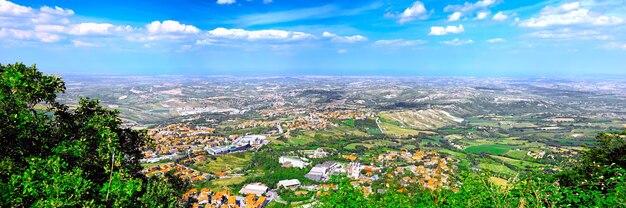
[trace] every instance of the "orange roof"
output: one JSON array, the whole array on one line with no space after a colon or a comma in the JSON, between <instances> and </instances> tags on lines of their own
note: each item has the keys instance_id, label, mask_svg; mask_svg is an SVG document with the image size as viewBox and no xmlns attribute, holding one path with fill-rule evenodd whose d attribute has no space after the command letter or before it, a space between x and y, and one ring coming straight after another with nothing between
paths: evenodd
<instances>
[{"instance_id":1,"label":"orange roof","mask_svg":"<svg viewBox=\"0 0 626 208\"><path fill-rule=\"evenodd\" d=\"M358 158L354 155L349 155L345 156L347 155L342 156L346 159L348 159L352 161L354 161Z\"/></svg>"},{"instance_id":2,"label":"orange roof","mask_svg":"<svg viewBox=\"0 0 626 208\"><path fill-rule=\"evenodd\" d=\"M263 196L259 197L259 198L254 205L256 207L260 207L264 202L266 198L265 196Z\"/></svg>"},{"instance_id":3,"label":"orange roof","mask_svg":"<svg viewBox=\"0 0 626 208\"><path fill-rule=\"evenodd\" d=\"M197 188L191 188L193 189L189 189L186 193L190 194L197 193Z\"/></svg>"}]
</instances>

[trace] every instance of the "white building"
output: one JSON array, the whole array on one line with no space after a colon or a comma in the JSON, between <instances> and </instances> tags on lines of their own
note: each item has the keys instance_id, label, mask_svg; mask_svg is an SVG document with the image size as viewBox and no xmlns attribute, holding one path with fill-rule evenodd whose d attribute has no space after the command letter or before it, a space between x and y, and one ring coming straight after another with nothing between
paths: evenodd
<instances>
[{"instance_id":1,"label":"white building","mask_svg":"<svg viewBox=\"0 0 626 208\"><path fill-rule=\"evenodd\" d=\"M328 170L330 170L326 167L322 167L316 166L311 169L310 172L305 175L306 178L319 182L328 180Z\"/></svg>"},{"instance_id":2,"label":"white building","mask_svg":"<svg viewBox=\"0 0 626 208\"><path fill-rule=\"evenodd\" d=\"M301 184L299 180L297 179L293 179L289 180L282 180L277 183L277 186L278 188L283 187L287 189L295 189L299 188Z\"/></svg>"},{"instance_id":3,"label":"white building","mask_svg":"<svg viewBox=\"0 0 626 208\"><path fill-rule=\"evenodd\" d=\"M253 184L248 184L243 187L239 192L239 193L244 195L253 194L259 196L260 196L266 193L268 189L269 188L265 185L261 183L251 183Z\"/></svg>"},{"instance_id":4,"label":"white building","mask_svg":"<svg viewBox=\"0 0 626 208\"><path fill-rule=\"evenodd\" d=\"M348 169L348 177L352 179L358 179L360 174L361 169L360 167L360 163L356 162L353 162L349 164Z\"/></svg>"},{"instance_id":5,"label":"white building","mask_svg":"<svg viewBox=\"0 0 626 208\"><path fill-rule=\"evenodd\" d=\"M302 160L294 158L283 156L282 155L279 159L279 163L284 166L288 166L296 168L304 168L310 164Z\"/></svg>"},{"instance_id":6,"label":"white building","mask_svg":"<svg viewBox=\"0 0 626 208\"><path fill-rule=\"evenodd\" d=\"M311 155L308 156L311 158L322 158L327 157L328 153L323 150L322 148L320 148L316 149Z\"/></svg>"},{"instance_id":7,"label":"white building","mask_svg":"<svg viewBox=\"0 0 626 208\"><path fill-rule=\"evenodd\" d=\"M240 137L236 139L232 142L232 146L236 146L235 147L248 145L261 144L266 138L266 136L260 135L245 135L247 136Z\"/></svg>"}]
</instances>

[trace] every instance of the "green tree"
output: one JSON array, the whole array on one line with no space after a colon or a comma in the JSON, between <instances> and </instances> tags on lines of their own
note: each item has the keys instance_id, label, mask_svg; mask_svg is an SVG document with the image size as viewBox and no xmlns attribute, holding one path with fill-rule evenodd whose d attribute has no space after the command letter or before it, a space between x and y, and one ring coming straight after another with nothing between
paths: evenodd
<instances>
[{"instance_id":1,"label":"green tree","mask_svg":"<svg viewBox=\"0 0 626 208\"><path fill-rule=\"evenodd\" d=\"M72 206L109 207L136 207L146 201L173 202L163 204L170 205L176 204L174 198L160 194L153 189L155 180L148 180L138 173L142 169L138 161L142 157L141 148L148 142L145 132L121 128L121 121L118 116L119 112L101 107L98 100L81 98L76 109L72 109L56 101L57 94L65 92L65 86L60 77L42 74L34 65L29 67L20 63L5 65L0 65L0 137L2 144L0 151L0 207L49 207ZM171 186L160 186L167 188Z\"/></svg>"},{"instance_id":2,"label":"green tree","mask_svg":"<svg viewBox=\"0 0 626 208\"><path fill-rule=\"evenodd\" d=\"M328 191L329 195L324 197L320 198L320 202L319 207L330 208L352 208L369 207L370 203L368 201L364 196L363 192L356 187L351 185L349 179L342 177L341 178L333 176L330 181L331 184L335 184L337 186L337 190L332 190L332 189Z\"/></svg>"}]
</instances>

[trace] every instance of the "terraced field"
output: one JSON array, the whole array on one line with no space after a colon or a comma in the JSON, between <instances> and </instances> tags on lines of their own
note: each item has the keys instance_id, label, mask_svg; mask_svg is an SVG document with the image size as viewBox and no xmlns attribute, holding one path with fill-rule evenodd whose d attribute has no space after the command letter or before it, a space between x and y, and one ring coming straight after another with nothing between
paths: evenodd
<instances>
[{"instance_id":1,"label":"terraced field","mask_svg":"<svg viewBox=\"0 0 626 208\"><path fill-rule=\"evenodd\" d=\"M389 123L383 122L378 123L383 130L384 134L397 137L403 137L417 135L421 132L413 129L402 128L398 126Z\"/></svg>"}]
</instances>

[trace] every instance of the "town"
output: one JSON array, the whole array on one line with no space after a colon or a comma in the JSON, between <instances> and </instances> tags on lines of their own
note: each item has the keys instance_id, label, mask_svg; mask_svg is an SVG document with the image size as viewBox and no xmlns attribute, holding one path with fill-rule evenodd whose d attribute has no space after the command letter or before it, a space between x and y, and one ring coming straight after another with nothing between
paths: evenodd
<instances>
[{"instance_id":1,"label":"town","mask_svg":"<svg viewBox=\"0 0 626 208\"><path fill-rule=\"evenodd\" d=\"M397 78L352 78L339 81L332 78L299 77L294 80L274 80L246 78L247 85L235 85L229 82L210 84L200 80L149 80L161 85L130 85L128 91L114 92L126 96L102 101L106 105L123 109L124 125L144 131L152 141L143 148L142 173L148 177L170 176L189 183L190 187L179 199L192 207L315 207L319 200L339 187L338 181L345 180L365 196L381 195L392 188L400 194L414 189L457 191L460 187L459 174L465 171L489 172L491 182L504 186L518 174L532 171L559 172L562 162L573 162L579 158L584 145L594 141L595 132L626 127L626 118L617 107L600 104L620 97L599 94L590 100L591 84L570 87L579 93L561 93L557 87L536 92L537 86L547 87L542 81L456 79L450 80L444 78L411 80ZM93 82L89 87L70 87L68 93L85 95L110 89ZM622 85L598 85L619 93ZM498 82L501 86L481 87L491 82ZM449 82L446 86L433 87L433 83ZM520 87L519 82L528 84Z\"/></svg>"}]
</instances>

